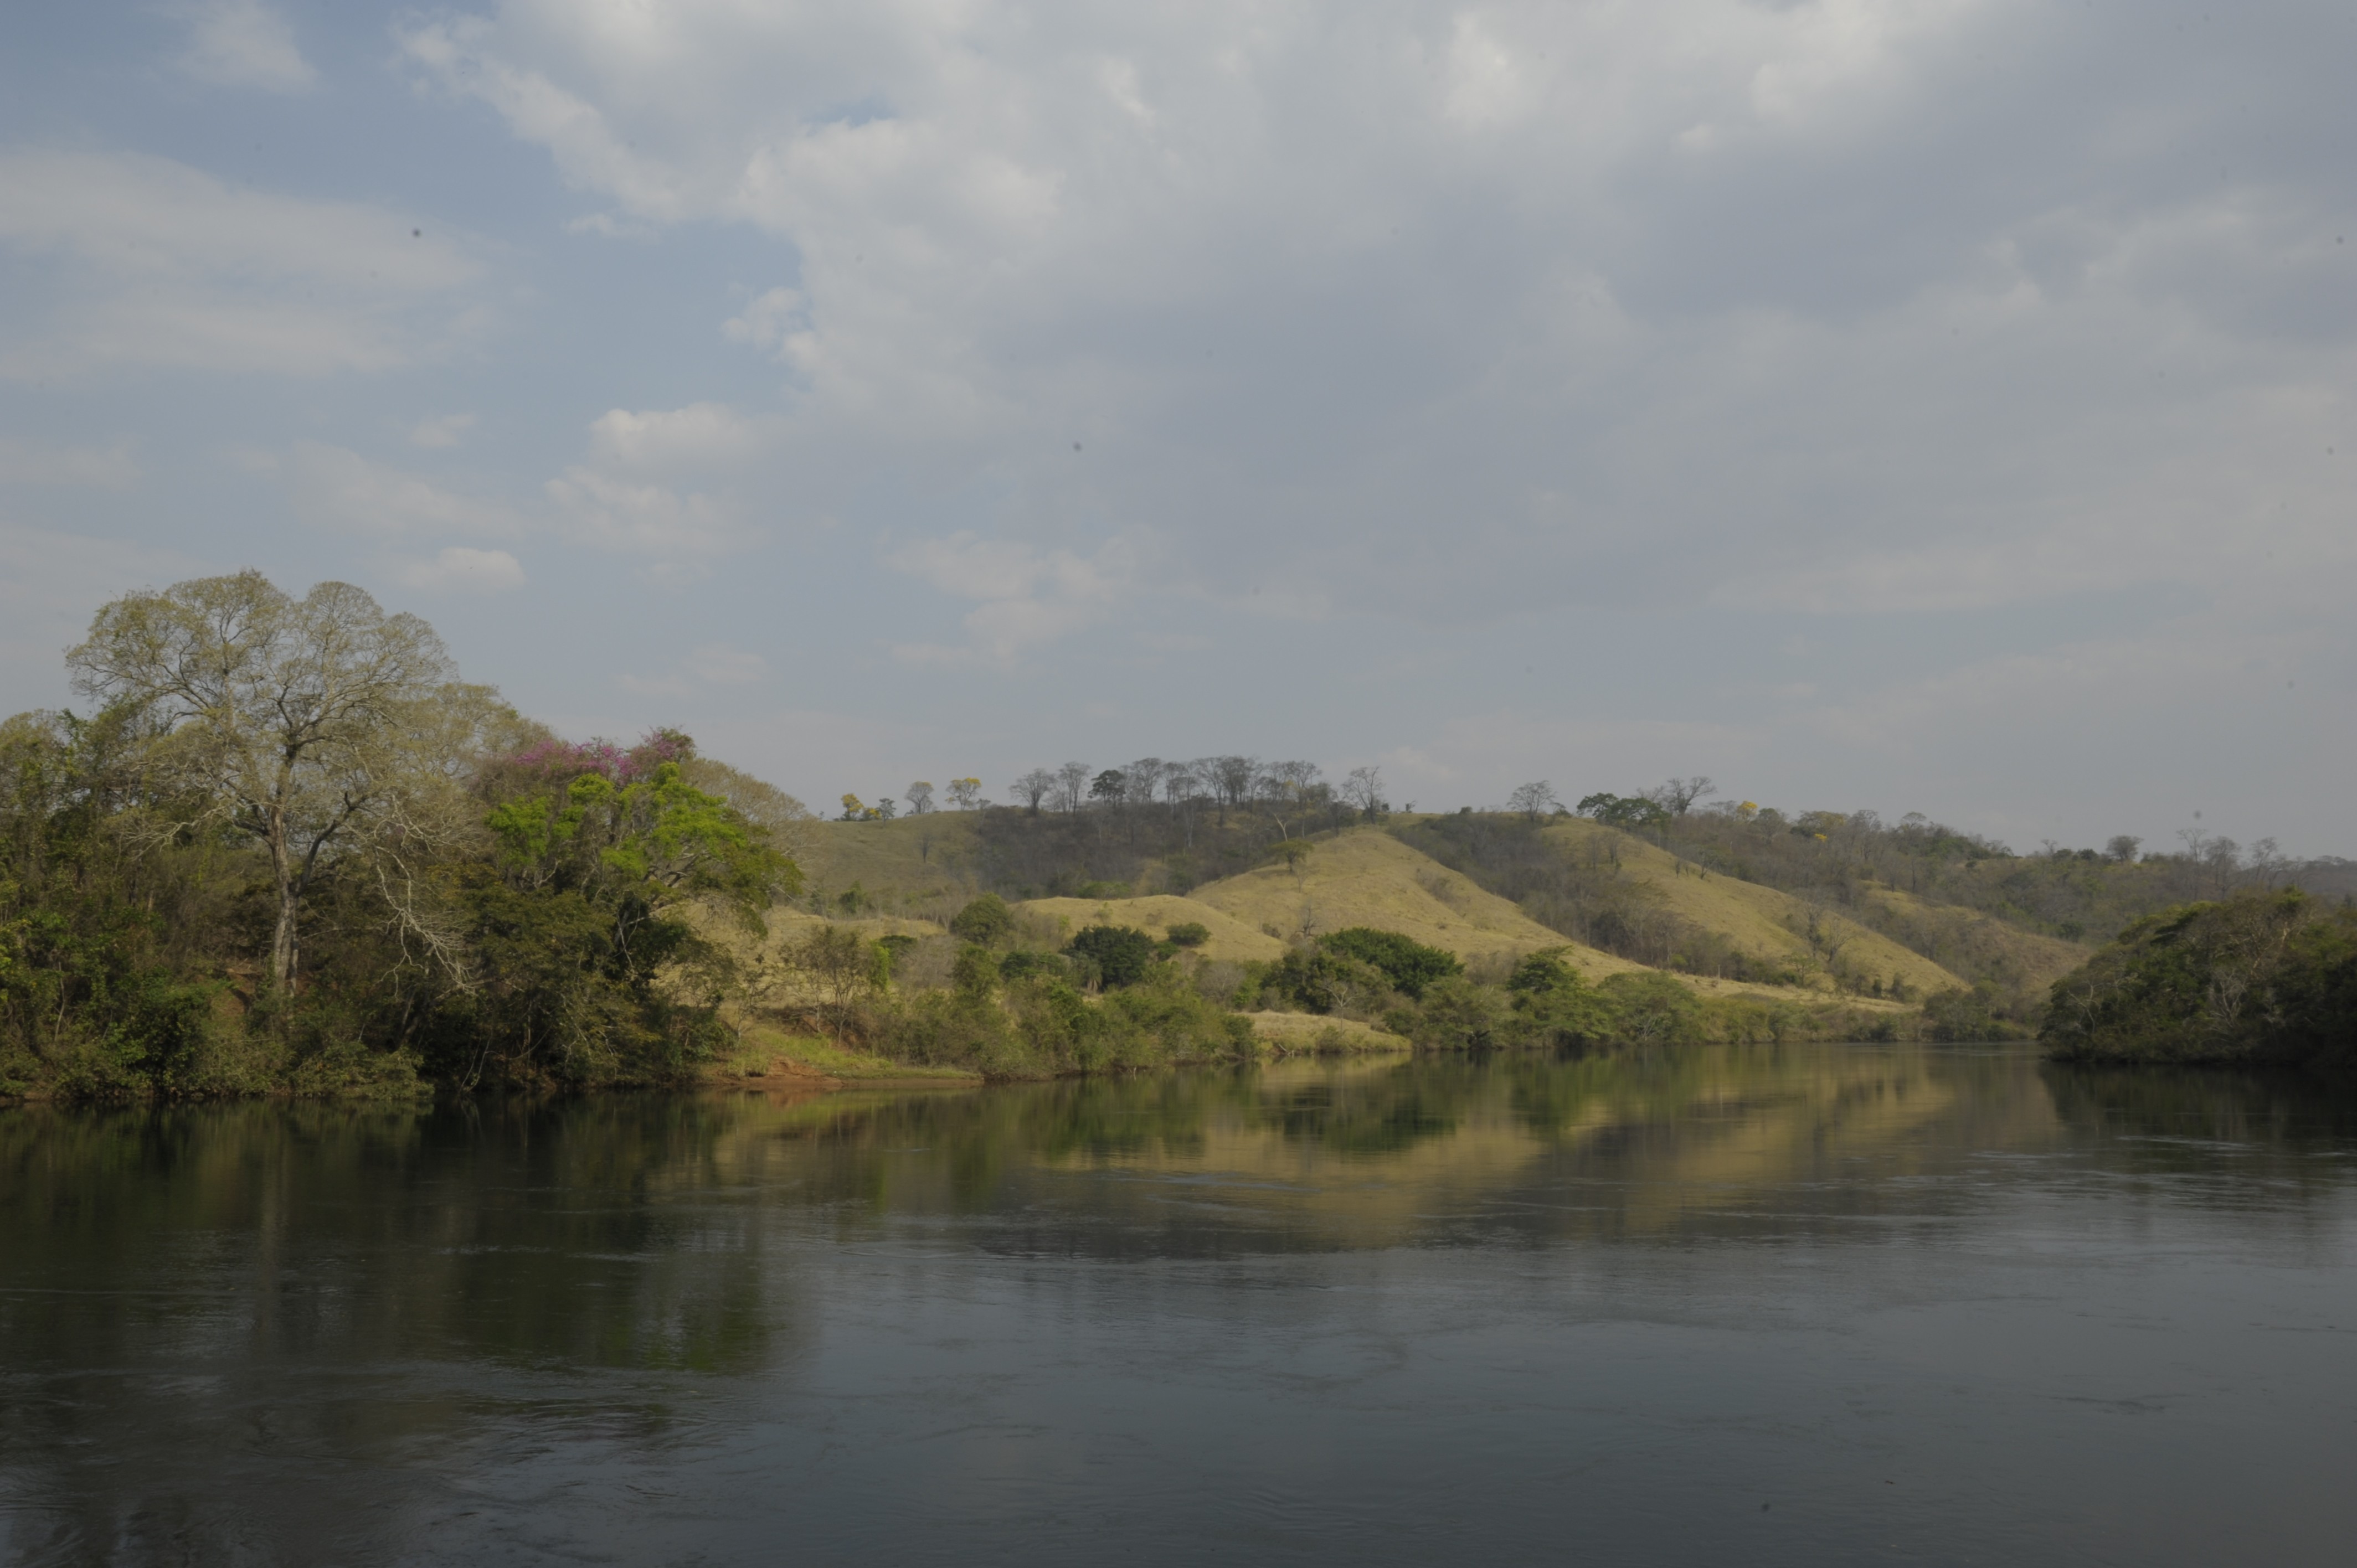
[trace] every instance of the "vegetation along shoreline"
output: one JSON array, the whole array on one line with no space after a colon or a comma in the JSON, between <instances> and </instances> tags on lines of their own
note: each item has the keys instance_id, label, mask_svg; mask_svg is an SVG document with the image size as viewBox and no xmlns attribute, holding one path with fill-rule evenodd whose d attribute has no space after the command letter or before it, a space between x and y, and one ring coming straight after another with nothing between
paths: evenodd
<instances>
[{"instance_id":1,"label":"vegetation along shoreline","mask_svg":"<svg viewBox=\"0 0 2357 1568\"><path fill-rule=\"evenodd\" d=\"M847 793L834 821L663 729L630 745L564 740L458 674L430 628L338 583L294 598L252 571L113 601L67 659L87 712L20 714L0 725L0 1099L109 1100L263 1095L401 1097L493 1089L564 1091L705 1083L969 1082L1335 1052L1800 1040L2030 1038L2060 1060L2345 1068L2357 1059L2357 865L2284 858L2193 832L2168 854L2130 840L2029 854L1930 822L1724 801L1705 778L1564 803L1545 782L1524 785L1503 810L1430 813L1392 805L1373 768L1329 783L1316 765L1233 756L1032 769L996 804L973 777L871 803Z\"/></svg>"}]
</instances>

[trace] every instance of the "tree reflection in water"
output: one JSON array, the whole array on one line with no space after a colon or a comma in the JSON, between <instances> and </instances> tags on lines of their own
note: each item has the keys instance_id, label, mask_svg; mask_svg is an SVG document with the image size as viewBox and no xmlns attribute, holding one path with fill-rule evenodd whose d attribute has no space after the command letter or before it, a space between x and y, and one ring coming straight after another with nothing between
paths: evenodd
<instances>
[{"instance_id":1,"label":"tree reflection in water","mask_svg":"<svg viewBox=\"0 0 2357 1568\"><path fill-rule=\"evenodd\" d=\"M648 1549L702 1536L664 1532L659 1493L677 1486L722 1515L754 1433L823 1434L845 1417L834 1380L891 1380L862 1326L881 1313L924 1313L944 1369L900 1443L939 1423L931 1401L988 1405L1022 1320L993 1318L1004 1271L1059 1267L1069 1332L1159 1322L1146 1302L1171 1267L1279 1267L1494 1249L1566 1259L1550 1312L1596 1313L1573 1280L1693 1242L1738 1244L1682 1289L1756 1298L1782 1257L1810 1265L1904 1243L1934 1250L2029 1203L2081 1205L2089 1237L2123 1214L2230 1219L2236 1247L2281 1239L2311 1251L2344 1220L2357 1102L2340 1087L2220 1075L2045 1068L2018 1049L1808 1047L1326 1062L963 1090L628 1096L391 1110L271 1103L0 1113L0 1558L293 1561L467 1552L585 1551L587 1520L630 1519ZM1210 1275L1200 1286L1272 1377L1315 1314L1297 1304L1269 1318ZM969 1366L954 1348L980 1322L1002 1322L1000 1347ZM893 1462L875 1451L859 1484L881 1487Z\"/></svg>"}]
</instances>

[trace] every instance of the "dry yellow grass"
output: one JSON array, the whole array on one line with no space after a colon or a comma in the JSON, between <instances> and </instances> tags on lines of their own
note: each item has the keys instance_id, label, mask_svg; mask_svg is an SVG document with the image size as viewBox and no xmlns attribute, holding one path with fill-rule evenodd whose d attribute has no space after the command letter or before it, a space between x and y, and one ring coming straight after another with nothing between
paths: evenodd
<instances>
[{"instance_id":1,"label":"dry yellow grass","mask_svg":"<svg viewBox=\"0 0 2357 1568\"><path fill-rule=\"evenodd\" d=\"M1876 888L1867 895L1892 916L1905 922L1916 940L1938 951L1974 958L1983 968L1995 970L2029 989L2042 991L2085 961L2093 950L2085 946L2019 929L1995 918L1958 906L1928 902L1900 889Z\"/></svg>"},{"instance_id":2,"label":"dry yellow grass","mask_svg":"<svg viewBox=\"0 0 2357 1568\"><path fill-rule=\"evenodd\" d=\"M1286 943L1223 911L1191 897L1158 895L1138 897L1103 900L1061 897L1028 900L1012 906L1013 909L1060 923L1067 937L1090 925L1104 924L1131 927L1162 938L1173 924L1200 923L1212 933L1208 940L1193 950L1208 960L1271 961L1284 956Z\"/></svg>"},{"instance_id":3,"label":"dry yellow grass","mask_svg":"<svg viewBox=\"0 0 2357 1568\"><path fill-rule=\"evenodd\" d=\"M765 918L771 945L803 939L813 928L830 925L856 932L862 939L871 940L889 934L922 938L946 935L946 927L937 922L915 918L877 916L831 919L802 909L773 908Z\"/></svg>"},{"instance_id":4,"label":"dry yellow grass","mask_svg":"<svg viewBox=\"0 0 2357 1568\"><path fill-rule=\"evenodd\" d=\"M1297 867L1267 866L1199 887L1189 900L1210 906L1250 928L1287 939L1361 926L1394 931L1469 960L1525 953L1543 948L1567 948L1566 960L1591 980L1645 967L1577 943L1525 917L1517 907L1378 829L1356 829L1322 840Z\"/></svg>"},{"instance_id":5,"label":"dry yellow grass","mask_svg":"<svg viewBox=\"0 0 2357 1568\"><path fill-rule=\"evenodd\" d=\"M861 1080L897 1083L969 1084L981 1082L981 1074L959 1069L911 1065L858 1052L823 1037L792 1033L769 1024L731 1019L744 1024L735 1050L708 1068L704 1076L709 1082L741 1086L749 1081L772 1091L791 1092Z\"/></svg>"},{"instance_id":6,"label":"dry yellow grass","mask_svg":"<svg viewBox=\"0 0 2357 1568\"><path fill-rule=\"evenodd\" d=\"M1664 909L1705 929L1717 933L1740 950L1763 959L1812 961L1816 956L1805 934L1813 912L1802 899L1763 886L1703 871L1666 851L1613 829L1581 820L1551 826L1543 832L1570 854L1583 855L1600 849L1617 853L1623 875L1647 887ZM1838 962L1845 970L1901 982L1923 994L1966 983L1940 964L1835 911L1814 911L1821 930L1839 943Z\"/></svg>"},{"instance_id":7,"label":"dry yellow grass","mask_svg":"<svg viewBox=\"0 0 2357 1568\"><path fill-rule=\"evenodd\" d=\"M1288 1052L1405 1052L1414 1049L1410 1041L1363 1022L1328 1015L1265 1011L1243 1015L1251 1021L1255 1038Z\"/></svg>"},{"instance_id":8,"label":"dry yellow grass","mask_svg":"<svg viewBox=\"0 0 2357 1568\"><path fill-rule=\"evenodd\" d=\"M889 892L910 897L971 893L977 885L970 871L976 843L971 814L937 811L919 817L871 822L817 822L807 825L801 836L805 845L800 865L809 885L832 896L857 885L871 895Z\"/></svg>"}]
</instances>

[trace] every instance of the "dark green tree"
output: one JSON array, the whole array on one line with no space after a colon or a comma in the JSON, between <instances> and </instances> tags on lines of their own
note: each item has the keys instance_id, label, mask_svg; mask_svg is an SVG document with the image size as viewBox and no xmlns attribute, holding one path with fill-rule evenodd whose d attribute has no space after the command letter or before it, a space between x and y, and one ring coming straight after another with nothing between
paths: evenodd
<instances>
[{"instance_id":1,"label":"dark green tree","mask_svg":"<svg viewBox=\"0 0 2357 1568\"><path fill-rule=\"evenodd\" d=\"M949 930L963 941L988 946L1005 940L1015 929L1014 917L1006 905L996 894L985 893L967 902L949 922Z\"/></svg>"},{"instance_id":2,"label":"dark green tree","mask_svg":"<svg viewBox=\"0 0 2357 1568\"><path fill-rule=\"evenodd\" d=\"M1394 989L1420 1001L1428 984L1463 971L1461 962L1452 952L1418 943L1401 933L1371 928L1356 927L1326 933L1316 940L1323 950L1362 961L1384 974Z\"/></svg>"},{"instance_id":3,"label":"dark green tree","mask_svg":"<svg viewBox=\"0 0 2357 1568\"><path fill-rule=\"evenodd\" d=\"M1064 951L1094 966L1099 982L1107 991L1134 984L1145 979L1155 958L1155 942L1146 933L1131 928L1101 925L1086 928L1075 936Z\"/></svg>"}]
</instances>

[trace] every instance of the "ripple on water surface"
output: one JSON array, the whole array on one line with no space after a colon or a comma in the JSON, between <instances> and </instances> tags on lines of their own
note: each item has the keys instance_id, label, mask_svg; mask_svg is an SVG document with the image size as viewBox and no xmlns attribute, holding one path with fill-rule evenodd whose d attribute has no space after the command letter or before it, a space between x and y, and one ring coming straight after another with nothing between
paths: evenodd
<instances>
[{"instance_id":1,"label":"ripple on water surface","mask_svg":"<svg viewBox=\"0 0 2357 1568\"><path fill-rule=\"evenodd\" d=\"M1529 1561L2341 1562L2357 1513L2342 1473L2357 1431L2357 1097L2314 1080L2056 1069L2012 1048L1817 1046L1324 1064L910 1094L639 1096L413 1112L273 1105L0 1112L0 1563L296 1563L814 1561Z\"/></svg>"}]
</instances>

